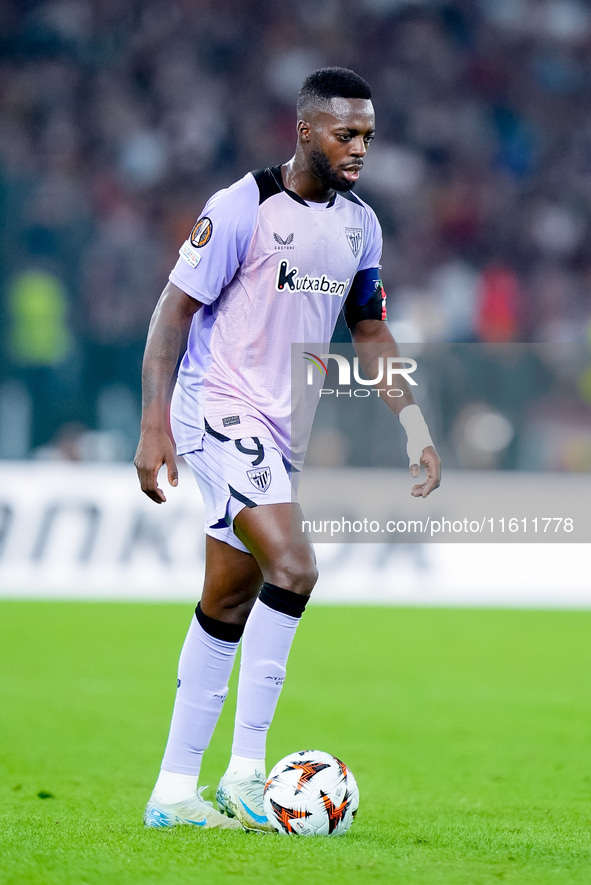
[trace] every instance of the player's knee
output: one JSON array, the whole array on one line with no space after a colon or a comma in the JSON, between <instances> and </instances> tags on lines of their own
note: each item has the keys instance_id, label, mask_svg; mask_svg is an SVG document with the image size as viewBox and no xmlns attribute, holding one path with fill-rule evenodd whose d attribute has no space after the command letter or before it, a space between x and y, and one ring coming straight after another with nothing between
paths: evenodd
<instances>
[{"instance_id":1,"label":"player's knee","mask_svg":"<svg viewBox=\"0 0 591 885\"><path fill-rule=\"evenodd\" d=\"M202 597L202 604L207 614L224 622L244 625L260 590L260 582L240 588L236 588L232 586L226 587L214 581L206 579Z\"/></svg>"},{"instance_id":2,"label":"player's knee","mask_svg":"<svg viewBox=\"0 0 591 885\"><path fill-rule=\"evenodd\" d=\"M256 594L245 599L233 594L232 596L224 597L218 601L218 609L220 618L228 622L245 624L256 599Z\"/></svg>"},{"instance_id":3,"label":"player's knee","mask_svg":"<svg viewBox=\"0 0 591 885\"><path fill-rule=\"evenodd\" d=\"M311 558L290 554L286 554L280 561L273 564L272 573L268 578L271 583L290 591L307 595L311 593L316 583L318 576L318 571L315 563Z\"/></svg>"}]
</instances>

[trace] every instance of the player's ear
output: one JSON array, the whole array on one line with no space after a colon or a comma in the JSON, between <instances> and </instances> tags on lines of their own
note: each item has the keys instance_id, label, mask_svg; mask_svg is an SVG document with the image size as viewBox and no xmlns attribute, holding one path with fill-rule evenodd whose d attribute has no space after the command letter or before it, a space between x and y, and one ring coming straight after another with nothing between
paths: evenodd
<instances>
[{"instance_id":1,"label":"player's ear","mask_svg":"<svg viewBox=\"0 0 591 885\"><path fill-rule=\"evenodd\" d=\"M301 140L306 143L310 141L311 131L311 127L309 123L303 120L299 120L297 124L297 129L298 135Z\"/></svg>"}]
</instances>

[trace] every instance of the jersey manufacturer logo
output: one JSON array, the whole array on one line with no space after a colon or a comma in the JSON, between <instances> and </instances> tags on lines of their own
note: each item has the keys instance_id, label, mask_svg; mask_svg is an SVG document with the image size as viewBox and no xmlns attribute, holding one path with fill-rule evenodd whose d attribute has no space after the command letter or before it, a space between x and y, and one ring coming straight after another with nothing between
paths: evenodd
<instances>
[{"instance_id":1,"label":"jersey manufacturer logo","mask_svg":"<svg viewBox=\"0 0 591 885\"><path fill-rule=\"evenodd\" d=\"M254 469L246 471L248 478L255 488L262 492L266 492L270 485L271 479L271 471L270 467L261 467L263 468Z\"/></svg>"},{"instance_id":2,"label":"jersey manufacturer logo","mask_svg":"<svg viewBox=\"0 0 591 885\"><path fill-rule=\"evenodd\" d=\"M290 233L284 240L278 233L274 232L273 235L276 242L279 245L274 248L279 249L285 249L289 247L293 249L296 247L291 246L294 239L294 233Z\"/></svg>"},{"instance_id":3,"label":"jersey manufacturer logo","mask_svg":"<svg viewBox=\"0 0 591 885\"><path fill-rule=\"evenodd\" d=\"M203 217L197 221L191 233L190 240L191 244L196 248L200 248L206 245L210 241L213 230L213 222L207 217Z\"/></svg>"},{"instance_id":4,"label":"jersey manufacturer logo","mask_svg":"<svg viewBox=\"0 0 591 885\"><path fill-rule=\"evenodd\" d=\"M232 426L233 425L240 424L240 417L236 415L235 416L231 416L223 418L222 421L224 427Z\"/></svg>"},{"instance_id":5,"label":"jersey manufacturer logo","mask_svg":"<svg viewBox=\"0 0 591 885\"><path fill-rule=\"evenodd\" d=\"M345 228L346 237L348 242L355 257L358 257L362 244L363 234L362 229L352 228Z\"/></svg>"},{"instance_id":6,"label":"jersey manufacturer logo","mask_svg":"<svg viewBox=\"0 0 591 885\"><path fill-rule=\"evenodd\" d=\"M307 274L300 276L298 267L290 268L289 264L287 260L283 260L279 263L276 280L276 290L282 292L287 288L291 291L316 292L321 292L327 294L341 296L345 294L349 285L350 279L343 281L332 280L324 274L320 277L312 277Z\"/></svg>"}]
</instances>

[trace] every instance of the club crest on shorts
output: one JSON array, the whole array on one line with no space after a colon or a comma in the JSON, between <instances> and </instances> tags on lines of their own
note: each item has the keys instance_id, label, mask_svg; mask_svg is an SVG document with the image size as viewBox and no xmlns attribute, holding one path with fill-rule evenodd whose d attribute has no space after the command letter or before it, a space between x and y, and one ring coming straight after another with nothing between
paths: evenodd
<instances>
[{"instance_id":1,"label":"club crest on shorts","mask_svg":"<svg viewBox=\"0 0 591 885\"><path fill-rule=\"evenodd\" d=\"M250 481L257 490L264 492L269 488L271 480L271 471L270 467L263 467L246 471L248 477Z\"/></svg>"},{"instance_id":2,"label":"club crest on shorts","mask_svg":"<svg viewBox=\"0 0 591 885\"><path fill-rule=\"evenodd\" d=\"M362 229L345 227L345 231L347 240L355 257L358 257L362 245L363 233Z\"/></svg>"}]
</instances>

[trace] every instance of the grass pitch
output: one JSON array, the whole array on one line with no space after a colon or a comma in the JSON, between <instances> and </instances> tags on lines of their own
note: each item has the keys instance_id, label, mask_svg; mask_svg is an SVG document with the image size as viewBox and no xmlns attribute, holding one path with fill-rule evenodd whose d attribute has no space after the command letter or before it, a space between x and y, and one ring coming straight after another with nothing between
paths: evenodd
<instances>
[{"instance_id":1,"label":"grass pitch","mask_svg":"<svg viewBox=\"0 0 591 885\"><path fill-rule=\"evenodd\" d=\"M197 832L189 827L163 832L143 829L141 816L160 764L175 690L177 656L191 613L190 607L178 605L1 602L0 613L0 882L18 885L105 885L211 883L401 883L405 885L484 885L488 883L589 883L591 879L591 709L591 613L311 607L301 622L289 665L289 674L269 740L268 767L288 752L311 747L331 751L349 763L360 785L361 809L351 831L341 839L302 839L238 833ZM230 746L233 708L229 700L205 762L201 782L210 784L210 798L225 767Z\"/></svg>"}]
</instances>

